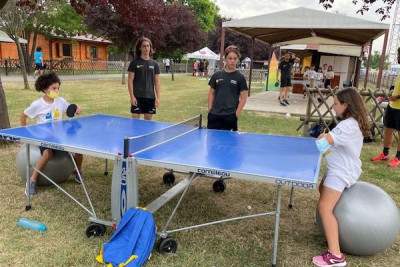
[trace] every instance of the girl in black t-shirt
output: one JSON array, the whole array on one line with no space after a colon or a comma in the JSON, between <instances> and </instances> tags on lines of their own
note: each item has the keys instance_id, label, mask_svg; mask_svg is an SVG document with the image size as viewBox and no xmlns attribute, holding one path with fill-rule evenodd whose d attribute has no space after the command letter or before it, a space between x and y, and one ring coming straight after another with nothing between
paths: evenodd
<instances>
[{"instance_id":1,"label":"girl in black t-shirt","mask_svg":"<svg viewBox=\"0 0 400 267\"><path fill-rule=\"evenodd\" d=\"M229 130L237 131L238 129L237 120L247 100L247 91L248 89L245 77L236 69L240 56L241 56L237 47L231 45L226 48L224 53L225 59L225 69L214 73L209 82L210 87L208 97L208 110L209 110L207 127L208 129Z\"/></svg>"}]
</instances>

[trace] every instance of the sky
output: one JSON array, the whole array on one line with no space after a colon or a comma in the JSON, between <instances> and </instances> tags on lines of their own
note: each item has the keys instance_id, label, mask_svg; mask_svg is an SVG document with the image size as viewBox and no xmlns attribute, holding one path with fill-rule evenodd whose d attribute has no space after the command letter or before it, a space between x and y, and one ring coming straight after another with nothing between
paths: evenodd
<instances>
[{"instance_id":1,"label":"sky","mask_svg":"<svg viewBox=\"0 0 400 267\"><path fill-rule=\"evenodd\" d=\"M323 6L319 4L319 0L214 0L220 10L220 14L225 17L236 19L250 17L299 7L305 7L324 11ZM360 9L361 4L354 5L351 0L334 0L333 8L328 11L331 12L336 12L361 19L365 19L377 22L380 22L380 16L375 14L375 10L382 5L379 3L374 3L369 11L363 15L355 13ZM373 51L381 51L383 43L383 36L373 41ZM392 15L391 18L382 22L386 23L391 23ZM393 5L392 11L396 8Z\"/></svg>"}]
</instances>

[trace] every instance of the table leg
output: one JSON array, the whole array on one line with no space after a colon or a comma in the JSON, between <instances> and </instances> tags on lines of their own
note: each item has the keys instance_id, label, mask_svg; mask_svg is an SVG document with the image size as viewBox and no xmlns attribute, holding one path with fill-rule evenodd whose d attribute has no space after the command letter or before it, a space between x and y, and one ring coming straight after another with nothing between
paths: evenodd
<instances>
[{"instance_id":1,"label":"table leg","mask_svg":"<svg viewBox=\"0 0 400 267\"><path fill-rule=\"evenodd\" d=\"M26 144L26 160L27 158L26 167L26 205L25 210L28 211L31 209L30 198L30 145L28 144Z\"/></svg>"},{"instance_id":2,"label":"table leg","mask_svg":"<svg viewBox=\"0 0 400 267\"><path fill-rule=\"evenodd\" d=\"M281 201L282 185L278 185L277 193L276 208L275 222L274 239L273 250L272 263L272 267L276 267L277 253L278 246L279 228L280 215Z\"/></svg>"}]
</instances>

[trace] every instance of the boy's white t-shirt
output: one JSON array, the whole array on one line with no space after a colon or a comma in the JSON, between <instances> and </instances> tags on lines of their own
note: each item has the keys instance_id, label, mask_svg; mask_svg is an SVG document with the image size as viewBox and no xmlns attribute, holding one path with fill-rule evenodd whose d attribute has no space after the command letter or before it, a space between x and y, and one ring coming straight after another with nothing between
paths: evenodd
<instances>
[{"instance_id":1,"label":"boy's white t-shirt","mask_svg":"<svg viewBox=\"0 0 400 267\"><path fill-rule=\"evenodd\" d=\"M44 101L43 97L42 97L32 102L30 106L24 110L24 114L31 118L37 118L37 123L44 123L58 120L62 120L63 113L65 113L67 109L70 104L64 98L60 97L55 98L52 104L50 104Z\"/></svg>"},{"instance_id":2,"label":"boy's white t-shirt","mask_svg":"<svg viewBox=\"0 0 400 267\"><path fill-rule=\"evenodd\" d=\"M338 124L330 133L334 141L334 143L329 150L325 157L327 166L327 175L333 175L342 178L346 183L348 187L355 183L358 179L361 173L361 165L360 155L363 144L363 135L360 129L357 121L353 118L348 118L338 123Z\"/></svg>"}]
</instances>

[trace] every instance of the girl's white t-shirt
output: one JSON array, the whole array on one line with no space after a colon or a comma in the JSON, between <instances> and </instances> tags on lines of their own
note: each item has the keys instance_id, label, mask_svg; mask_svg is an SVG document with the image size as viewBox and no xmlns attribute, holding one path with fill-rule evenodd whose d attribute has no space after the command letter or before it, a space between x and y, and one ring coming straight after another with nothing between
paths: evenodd
<instances>
[{"instance_id":1,"label":"girl's white t-shirt","mask_svg":"<svg viewBox=\"0 0 400 267\"><path fill-rule=\"evenodd\" d=\"M330 133L335 143L330 148L325 156L327 167L327 175L332 175L340 177L346 182L348 186L354 184L358 179L361 173L361 164L360 155L363 144L363 135L357 121L353 118L348 118L338 123L338 124Z\"/></svg>"},{"instance_id":2,"label":"girl's white t-shirt","mask_svg":"<svg viewBox=\"0 0 400 267\"><path fill-rule=\"evenodd\" d=\"M50 104L44 101L43 97L42 97L32 102L30 106L24 110L24 114L31 118L37 118L37 123L44 123L58 120L62 120L62 117L65 112L70 104L64 98L60 97L55 98L52 104Z\"/></svg>"}]
</instances>

